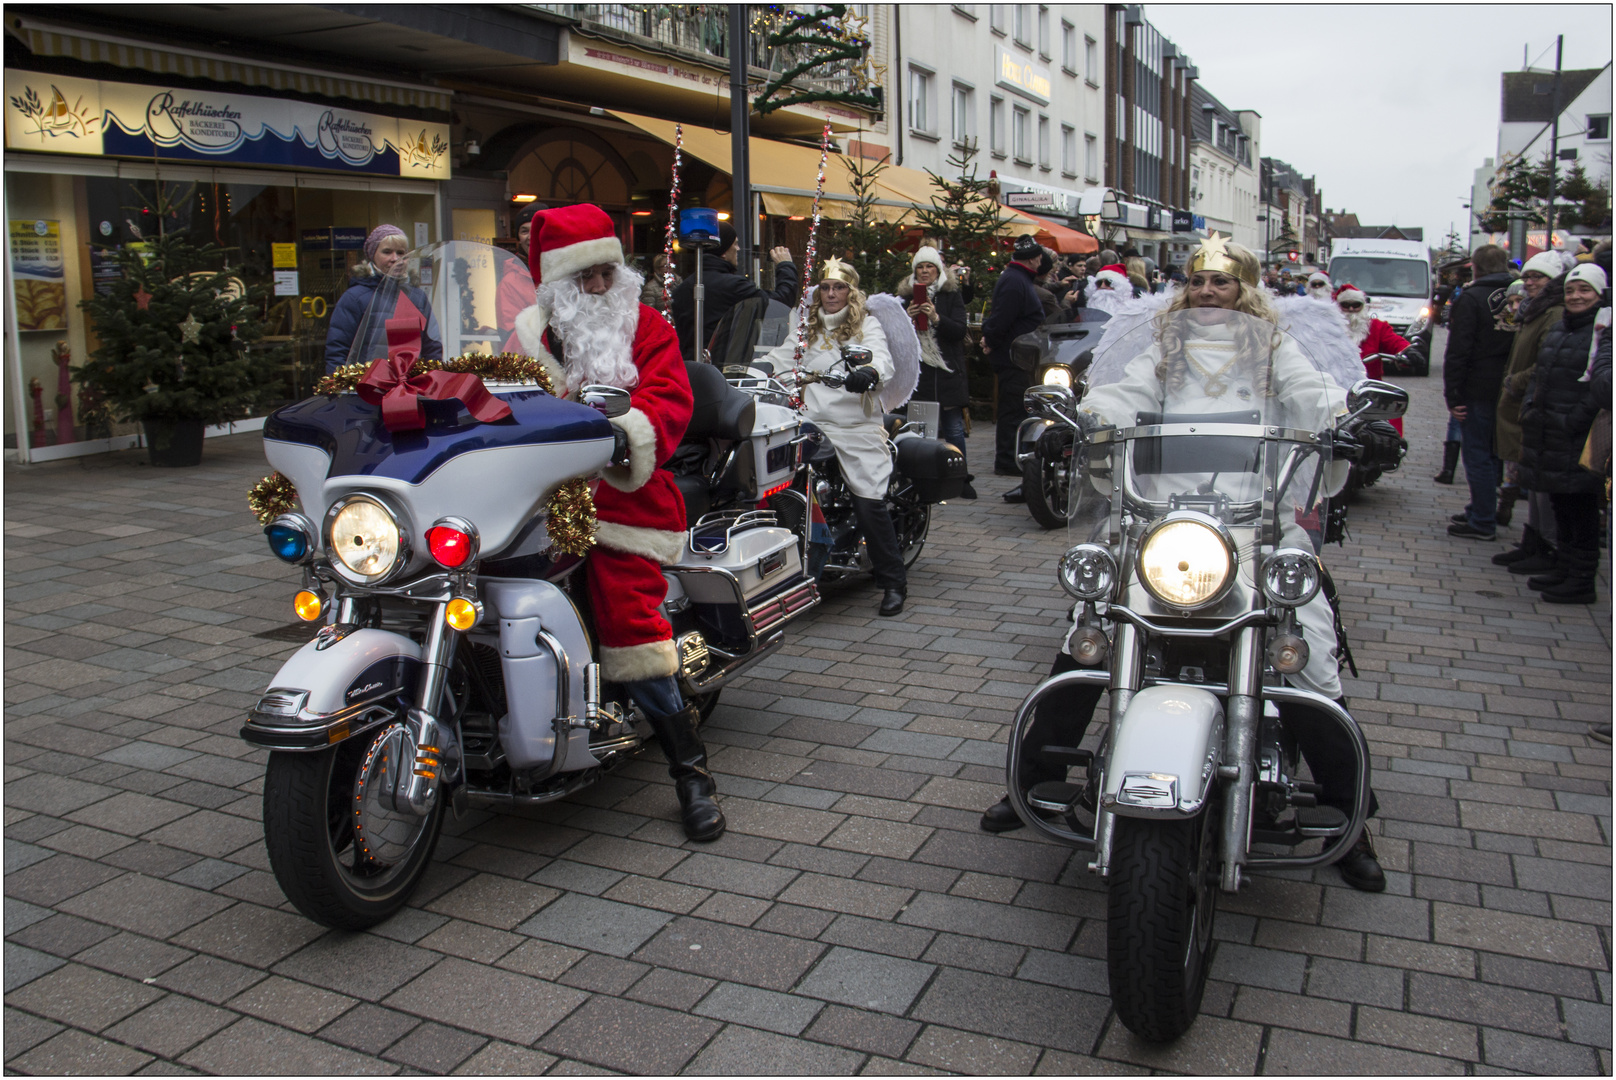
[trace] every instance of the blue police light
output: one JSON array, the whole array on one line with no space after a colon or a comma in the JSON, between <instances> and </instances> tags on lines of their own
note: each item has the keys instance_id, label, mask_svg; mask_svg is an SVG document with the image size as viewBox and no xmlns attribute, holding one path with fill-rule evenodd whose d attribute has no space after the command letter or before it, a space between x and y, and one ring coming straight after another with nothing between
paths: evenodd
<instances>
[{"instance_id":1,"label":"blue police light","mask_svg":"<svg viewBox=\"0 0 1616 1080\"><path fill-rule=\"evenodd\" d=\"M264 529L271 550L279 559L294 564L305 561L312 549L312 525L300 515L288 514L277 518Z\"/></svg>"},{"instance_id":2,"label":"blue police light","mask_svg":"<svg viewBox=\"0 0 1616 1080\"><path fill-rule=\"evenodd\" d=\"M716 242L719 237L719 224L717 211L709 208L689 208L679 212L679 235L682 242L698 244Z\"/></svg>"}]
</instances>

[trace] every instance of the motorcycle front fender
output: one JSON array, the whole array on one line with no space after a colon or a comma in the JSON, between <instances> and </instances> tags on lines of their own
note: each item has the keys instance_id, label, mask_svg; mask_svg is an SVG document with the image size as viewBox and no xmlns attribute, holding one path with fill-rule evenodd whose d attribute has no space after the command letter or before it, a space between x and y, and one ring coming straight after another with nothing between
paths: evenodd
<instances>
[{"instance_id":1,"label":"motorcycle front fender","mask_svg":"<svg viewBox=\"0 0 1616 1080\"><path fill-rule=\"evenodd\" d=\"M273 750L304 751L321 750L386 720L400 697L409 698L415 693L421 669L421 647L409 638L386 630L358 629L334 640L321 636L309 642L284 663L252 710L240 734L246 742Z\"/></svg>"},{"instance_id":2,"label":"motorcycle front fender","mask_svg":"<svg viewBox=\"0 0 1616 1080\"><path fill-rule=\"evenodd\" d=\"M1036 416L1029 416L1021 422L1018 428L1016 442L1018 462L1025 463L1035 451L1037 441L1043 431L1052 425L1053 421Z\"/></svg>"},{"instance_id":3,"label":"motorcycle front fender","mask_svg":"<svg viewBox=\"0 0 1616 1080\"><path fill-rule=\"evenodd\" d=\"M1187 818L1199 813L1214 782L1223 741L1224 715L1221 701L1209 691L1192 686L1158 685L1135 692L1122 719L1115 724L1100 802L1104 809L1118 816L1148 818Z\"/></svg>"}]
</instances>

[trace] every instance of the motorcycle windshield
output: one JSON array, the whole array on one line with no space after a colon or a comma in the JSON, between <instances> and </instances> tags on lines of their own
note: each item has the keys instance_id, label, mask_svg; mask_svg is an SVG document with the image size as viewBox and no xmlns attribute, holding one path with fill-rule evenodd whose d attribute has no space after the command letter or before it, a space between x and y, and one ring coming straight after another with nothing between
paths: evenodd
<instances>
[{"instance_id":1,"label":"motorcycle windshield","mask_svg":"<svg viewBox=\"0 0 1616 1080\"><path fill-rule=\"evenodd\" d=\"M500 354L513 337L516 317L535 302L535 290L525 261L502 249L476 241L451 241L414 250L389 273L375 278L372 295L355 333L347 363L370 363L387 357L391 347L410 347L423 359L442 359L477 353Z\"/></svg>"},{"instance_id":2,"label":"motorcycle windshield","mask_svg":"<svg viewBox=\"0 0 1616 1080\"><path fill-rule=\"evenodd\" d=\"M1169 309L1113 317L1099 342L1078 409L1093 432L1080 450L1068 521L1072 543L1101 540L1109 523L1126 532L1177 510L1196 510L1231 526L1266 519L1284 533L1308 524L1320 501L1344 482L1344 470L1330 460L1330 431L1346 410L1347 390L1363 371L1350 350L1309 348L1268 319L1231 310L1203 308Z\"/></svg>"}]
</instances>

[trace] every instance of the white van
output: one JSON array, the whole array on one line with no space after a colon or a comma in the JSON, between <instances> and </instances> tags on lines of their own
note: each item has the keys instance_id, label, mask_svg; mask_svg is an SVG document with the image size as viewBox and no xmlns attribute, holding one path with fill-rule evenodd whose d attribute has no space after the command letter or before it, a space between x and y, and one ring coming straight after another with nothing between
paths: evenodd
<instances>
[{"instance_id":1,"label":"white van","mask_svg":"<svg viewBox=\"0 0 1616 1080\"><path fill-rule=\"evenodd\" d=\"M1422 242L1397 240L1338 239L1331 242L1328 274L1334 288L1349 282L1369 296L1368 309L1373 316L1387 323L1401 335L1412 341L1429 330L1432 305L1433 278L1426 246ZM1429 358L1420 361L1413 374L1423 376L1429 373Z\"/></svg>"}]
</instances>

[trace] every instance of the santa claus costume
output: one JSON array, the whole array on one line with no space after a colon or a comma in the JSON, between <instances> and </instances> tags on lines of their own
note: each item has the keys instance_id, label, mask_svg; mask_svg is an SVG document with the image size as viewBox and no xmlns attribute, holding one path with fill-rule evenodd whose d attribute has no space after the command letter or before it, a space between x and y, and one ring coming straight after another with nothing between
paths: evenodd
<instances>
[{"instance_id":1,"label":"santa claus costume","mask_svg":"<svg viewBox=\"0 0 1616 1080\"><path fill-rule=\"evenodd\" d=\"M1306 295L1311 298L1328 303L1332 301L1332 284L1328 276L1322 272L1314 272L1308 279L1306 286Z\"/></svg>"},{"instance_id":2,"label":"santa claus costume","mask_svg":"<svg viewBox=\"0 0 1616 1080\"><path fill-rule=\"evenodd\" d=\"M1114 316L1136 297L1136 291L1127 276L1126 268L1120 264L1103 265L1086 286L1086 305Z\"/></svg>"},{"instance_id":3,"label":"santa claus costume","mask_svg":"<svg viewBox=\"0 0 1616 1080\"><path fill-rule=\"evenodd\" d=\"M1359 346L1367 377L1378 380L1384 376L1382 360L1368 358L1383 354L1399 354L1410 346L1410 342L1401 336L1386 322L1372 317L1367 310L1368 296L1348 281L1335 289L1334 300L1342 309L1348 325L1349 337ZM1403 432L1403 422L1400 417L1390 421L1400 436Z\"/></svg>"},{"instance_id":4,"label":"santa claus costume","mask_svg":"<svg viewBox=\"0 0 1616 1080\"><path fill-rule=\"evenodd\" d=\"M669 472L660 468L676 449L692 415L692 394L673 328L653 309L638 302L644 280L626 265L614 224L604 211L589 203L538 212L533 220L528 256L537 302L516 316L515 345L546 366L558 396L569 397L588 384L611 385L630 392L631 408L613 419L628 454L606 469L594 495L598 527L586 570L604 678L622 684L650 721L675 779L688 837L709 841L722 833L726 822L713 799L715 788L697 729L698 709L684 703L675 680L679 660L670 625L659 610L668 588L660 567L681 558L687 527L683 500Z\"/></svg>"}]
</instances>

